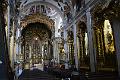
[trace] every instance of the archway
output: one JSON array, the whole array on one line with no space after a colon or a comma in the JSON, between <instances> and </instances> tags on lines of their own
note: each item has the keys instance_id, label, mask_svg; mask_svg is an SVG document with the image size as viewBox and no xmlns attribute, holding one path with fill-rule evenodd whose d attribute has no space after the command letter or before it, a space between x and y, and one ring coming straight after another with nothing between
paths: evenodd
<instances>
[{"instance_id":1,"label":"archway","mask_svg":"<svg viewBox=\"0 0 120 80\"><path fill-rule=\"evenodd\" d=\"M75 61L74 52L74 38L72 30L70 30L68 31L67 40L68 48L68 52L69 56L68 54L69 61L69 64L71 67L75 65Z\"/></svg>"},{"instance_id":2,"label":"archway","mask_svg":"<svg viewBox=\"0 0 120 80\"><path fill-rule=\"evenodd\" d=\"M97 8L99 9L95 10L94 15L94 20L95 24L94 27L95 25L94 29L95 33L96 45L96 53L97 67L97 71L110 71L112 72L117 70L117 60L115 47L114 43L115 39L114 40L115 36L112 34L117 31L114 31L114 27L112 25L113 21L112 23L112 18L114 18L114 16L110 15L111 10L113 10L111 5L109 5L108 8L102 9L102 7L98 6Z\"/></svg>"},{"instance_id":3,"label":"archway","mask_svg":"<svg viewBox=\"0 0 120 80\"><path fill-rule=\"evenodd\" d=\"M21 49L22 47L23 61L23 67L28 69L38 66L43 65L41 66L45 65L49 65L49 62L52 57L52 50L50 48L52 47L50 43L51 35L52 35L51 31L46 24L35 22L37 23L31 23L26 26L22 31L22 38L23 38ZM39 68L41 67L36 67Z\"/></svg>"},{"instance_id":4,"label":"archway","mask_svg":"<svg viewBox=\"0 0 120 80\"><path fill-rule=\"evenodd\" d=\"M88 39L87 28L85 23L80 21L77 26L77 40L78 52L79 66L79 68L87 70L91 69L89 68L90 64L90 60L89 62L90 57L89 59L90 55L89 57L88 44Z\"/></svg>"},{"instance_id":5,"label":"archway","mask_svg":"<svg viewBox=\"0 0 120 80\"><path fill-rule=\"evenodd\" d=\"M116 66L116 56L115 51L114 44L113 31L109 20L105 20L104 23L104 36L105 50L105 62L106 66L112 67L115 68Z\"/></svg>"}]
</instances>

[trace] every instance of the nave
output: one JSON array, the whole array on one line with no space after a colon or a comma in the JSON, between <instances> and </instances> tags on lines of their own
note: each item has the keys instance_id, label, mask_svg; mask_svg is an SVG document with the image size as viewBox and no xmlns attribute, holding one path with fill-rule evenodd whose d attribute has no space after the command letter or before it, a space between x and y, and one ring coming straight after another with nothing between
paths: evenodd
<instances>
[{"instance_id":1,"label":"nave","mask_svg":"<svg viewBox=\"0 0 120 80\"><path fill-rule=\"evenodd\" d=\"M41 70L36 68L32 69L28 69L24 70L20 76L19 76L17 80L119 80L119 78L118 78L116 73L107 72L95 73L89 72L85 71L87 72L82 71L70 70L62 69L55 67L57 68L49 67L45 67L44 70Z\"/></svg>"},{"instance_id":2,"label":"nave","mask_svg":"<svg viewBox=\"0 0 120 80\"><path fill-rule=\"evenodd\" d=\"M75 80L120 80L120 22L120 0L0 0L0 80L17 80L28 79L26 80L33 79L48 79Z\"/></svg>"}]
</instances>

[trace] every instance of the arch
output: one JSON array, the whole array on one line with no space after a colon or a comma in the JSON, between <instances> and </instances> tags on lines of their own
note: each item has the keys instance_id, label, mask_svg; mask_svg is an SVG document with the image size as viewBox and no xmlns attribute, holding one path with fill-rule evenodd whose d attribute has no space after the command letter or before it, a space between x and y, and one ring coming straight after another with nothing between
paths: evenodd
<instances>
[{"instance_id":1,"label":"arch","mask_svg":"<svg viewBox=\"0 0 120 80\"><path fill-rule=\"evenodd\" d=\"M37 36L40 38L42 38L46 36L48 36L45 38L49 37L47 38L51 38L52 32L51 31L46 24L37 22L35 23L31 23L27 25L26 26L22 31L21 35L22 33L22 37L23 35L25 37L27 33L27 36L31 36L30 38ZM46 40L44 39L43 39L41 40ZM28 35L28 34L29 34L30 35Z\"/></svg>"},{"instance_id":2,"label":"arch","mask_svg":"<svg viewBox=\"0 0 120 80\"><path fill-rule=\"evenodd\" d=\"M25 16L25 17L22 21L21 19L21 24L24 29L28 24L33 23L39 22L40 23L46 24L50 30L55 29L53 28L54 24L54 21L50 19L48 19L50 18L42 14L33 14L31 15Z\"/></svg>"},{"instance_id":3,"label":"arch","mask_svg":"<svg viewBox=\"0 0 120 80\"><path fill-rule=\"evenodd\" d=\"M77 25L80 26L81 28L86 28L86 25L85 22L80 21L80 22L79 21ZM81 26L80 25L81 25Z\"/></svg>"},{"instance_id":4,"label":"arch","mask_svg":"<svg viewBox=\"0 0 120 80\"><path fill-rule=\"evenodd\" d=\"M85 23L86 22L80 21L77 23L77 32L79 33L80 28L85 31L87 32L86 29L87 31L87 27Z\"/></svg>"}]
</instances>

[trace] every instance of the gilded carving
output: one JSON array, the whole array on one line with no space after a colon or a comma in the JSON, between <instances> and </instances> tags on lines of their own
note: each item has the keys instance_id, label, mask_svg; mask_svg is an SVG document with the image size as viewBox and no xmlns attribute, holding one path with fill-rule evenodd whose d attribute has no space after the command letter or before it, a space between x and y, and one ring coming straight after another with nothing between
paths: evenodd
<instances>
[{"instance_id":1,"label":"gilded carving","mask_svg":"<svg viewBox=\"0 0 120 80\"><path fill-rule=\"evenodd\" d=\"M111 20L112 19L119 16L120 14L120 1L118 0L109 0L111 1L107 1L107 7L106 5L105 7L106 4L102 4L102 3L96 5L95 7L92 11L92 15L94 19L95 23L95 25L100 26L103 24L105 19ZM98 23L99 23L99 24L98 25Z\"/></svg>"},{"instance_id":2,"label":"gilded carving","mask_svg":"<svg viewBox=\"0 0 120 80\"><path fill-rule=\"evenodd\" d=\"M42 14L34 14L26 16L22 21L21 19L21 23L22 27L26 27L28 24L38 22L43 23L47 25L48 25L49 29L51 30L54 25L54 21L50 19L48 19L50 18Z\"/></svg>"},{"instance_id":3,"label":"gilded carving","mask_svg":"<svg viewBox=\"0 0 120 80\"><path fill-rule=\"evenodd\" d=\"M104 5L103 3L102 5L102 0L101 0L101 4L96 5L94 9L92 10L92 14L94 22L94 28L96 40L96 45L97 55L95 56L97 56L96 60L97 58L98 67L113 67L113 66L115 62L116 61L110 60L114 57L115 57L114 51L114 47L112 34L111 32L111 35L109 31L107 33L107 30L112 30L113 29L108 29L109 26L107 25L109 24L105 25L105 24L105 20L111 21L114 17L115 18L119 17L120 13L120 4L119 0L111 0L108 2L107 0ZM105 29L105 27L106 25L107 29ZM106 3L107 2L109 3Z\"/></svg>"},{"instance_id":4,"label":"gilded carving","mask_svg":"<svg viewBox=\"0 0 120 80\"><path fill-rule=\"evenodd\" d=\"M7 9L7 4L8 6L7 0L2 0L1 2L2 4L2 6L4 13Z\"/></svg>"}]
</instances>

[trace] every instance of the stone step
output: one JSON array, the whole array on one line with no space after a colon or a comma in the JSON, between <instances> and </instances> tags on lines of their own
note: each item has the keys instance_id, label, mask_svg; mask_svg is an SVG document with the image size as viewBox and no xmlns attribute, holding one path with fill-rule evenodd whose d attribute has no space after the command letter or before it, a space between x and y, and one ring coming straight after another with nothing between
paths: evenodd
<instances>
[{"instance_id":1,"label":"stone step","mask_svg":"<svg viewBox=\"0 0 120 80\"><path fill-rule=\"evenodd\" d=\"M20 75L18 80L59 80L61 79L57 78L54 76L50 74L49 74L46 72L36 69L37 70L24 70L22 74L21 73L21 77Z\"/></svg>"},{"instance_id":2,"label":"stone step","mask_svg":"<svg viewBox=\"0 0 120 80\"><path fill-rule=\"evenodd\" d=\"M113 73L86 73L85 76L86 76L88 80L116 80L117 79L117 75L116 75Z\"/></svg>"}]
</instances>

